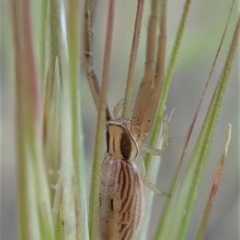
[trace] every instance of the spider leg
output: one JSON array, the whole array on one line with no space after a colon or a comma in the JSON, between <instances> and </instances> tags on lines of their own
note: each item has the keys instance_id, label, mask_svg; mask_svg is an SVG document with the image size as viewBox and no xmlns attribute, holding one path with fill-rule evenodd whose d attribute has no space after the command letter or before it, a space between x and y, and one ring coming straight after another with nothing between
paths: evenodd
<instances>
[{"instance_id":1,"label":"spider leg","mask_svg":"<svg viewBox=\"0 0 240 240\"><path fill-rule=\"evenodd\" d=\"M153 121L156 109L158 105L159 99L161 93L163 81L164 69L165 50L166 46L166 5L165 1L162 1L161 8L160 25L159 23L160 30L159 28L158 47L157 60L154 79L154 85L147 103L147 107L145 109L145 113L143 117L141 128L141 130L138 137L140 143L145 141L145 140L150 129L152 125L152 121Z\"/></svg>"},{"instance_id":2,"label":"spider leg","mask_svg":"<svg viewBox=\"0 0 240 240\"><path fill-rule=\"evenodd\" d=\"M119 113L123 108L124 103L124 99L123 99L121 100L120 100L114 108L113 113L114 120L115 119L117 119L121 117L121 114Z\"/></svg>"},{"instance_id":3,"label":"spider leg","mask_svg":"<svg viewBox=\"0 0 240 240\"><path fill-rule=\"evenodd\" d=\"M139 131L140 133L141 129L142 120L145 114L146 107L152 108L150 107L152 106L147 105L148 100L150 91L154 77L154 67L155 63L154 61L155 57L155 53L154 51L155 49L156 37L157 19L158 5L157 1L153 1L152 4L152 9L150 19L149 17L147 40L147 47L146 54L145 71L144 76L139 89L138 95L136 101L132 118L131 132L138 140Z\"/></svg>"},{"instance_id":4,"label":"spider leg","mask_svg":"<svg viewBox=\"0 0 240 240\"><path fill-rule=\"evenodd\" d=\"M149 179L144 174L140 173L140 177L144 185L146 186L156 194L156 195L160 196L164 196L168 197L171 196L167 193L158 189L153 183L151 183Z\"/></svg>"},{"instance_id":5,"label":"spider leg","mask_svg":"<svg viewBox=\"0 0 240 240\"><path fill-rule=\"evenodd\" d=\"M162 132L163 141L161 149L158 149L148 145L144 144L142 145L142 149L147 152L153 155L159 155L159 156L163 155L166 151L168 147L169 143L169 137L170 133L169 126L169 119L167 114L165 114L163 118L163 134Z\"/></svg>"},{"instance_id":6,"label":"spider leg","mask_svg":"<svg viewBox=\"0 0 240 240\"><path fill-rule=\"evenodd\" d=\"M137 159L141 161L136 161L136 162L138 169L138 170L141 180L146 187L147 187L155 193L156 195L161 196L165 196L169 197L169 194L165 192L158 189L147 177L145 173L145 166L142 159Z\"/></svg>"},{"instance_id":7,"label":"spider leg","mask_svg":"<svg viewBox=\"0 0 240 240\"><path fill-rule=\"evenodd\" d=\"M87 76L91 91L95 104L99 110L99 105L98 107L99 101L100 89L98 77L94 66L93 59L93 18L95 10L96 1L92 1L92 2L86 0L85 2L85 6L84 27L84 66L86 70ZM106 121L112 120L111 119L111 117L109 109L106 103Z\"/></svg>"},{"instance_id":8,"label":"spider leg","mask_svg":"<svg viewBox=\"0 0 240 240\"><path fill-rule=\"evenodd\" d=\"M127 117L130 108L132 92L133 89L134 75L136 64L137 54L139 43L141 28L143 11L144 7L144 0L138 0L136 16L135 20L133 37L132 42L131 52L129 64L128 69L128 74L126 86L125 95L125 100L123 112L123 117Z\"/></svg>"}]
</instances>

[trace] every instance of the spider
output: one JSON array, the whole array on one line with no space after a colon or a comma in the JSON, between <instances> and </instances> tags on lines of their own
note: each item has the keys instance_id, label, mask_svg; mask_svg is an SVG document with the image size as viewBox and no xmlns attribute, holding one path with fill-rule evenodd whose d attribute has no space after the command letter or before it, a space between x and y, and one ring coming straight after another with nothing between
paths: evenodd
<instances>
[{"instance_id":1,"label":"spider","mask_svg":"<svg viewBox=\"0 0 240 240\"><path fill-rule=\"evenodd\" d=\"M143 208L143 198L142 183L159 195L165 196L169 195L159 190L149 181L145 175L144 168L139 162L143 163L139 158L139 150L142 149L154 155L163 155L168 146L169 132L168 117L165 113L163 117L163 144L161 149L157 149L144 144L151 127L154 117L162 87L163 66L160 66L164 58L164 53L160 51L161 45L159 47L157 64L155 66L155 53L154 55L157 20L158 1L152 1L152 11L149 20L145 72L139 90L131 120L127 118L123 118L120 113L124 103L120 101L114 109L112 118L108 107L106 103L106 129L107 153L101 167L100 193L99 200L99 239L122 239L126 240L131 239L135 236L141 221ZM99 91L100 87L96 71L94 70L93 57L93 30L92 32L94 10L95 4L88 1L85 2L84 35L84 59L85 67L93 98L97 107L99 100ZM160 38L159 42L164 44L164 29L161 28Z\"/></svg>"}]
</instances>

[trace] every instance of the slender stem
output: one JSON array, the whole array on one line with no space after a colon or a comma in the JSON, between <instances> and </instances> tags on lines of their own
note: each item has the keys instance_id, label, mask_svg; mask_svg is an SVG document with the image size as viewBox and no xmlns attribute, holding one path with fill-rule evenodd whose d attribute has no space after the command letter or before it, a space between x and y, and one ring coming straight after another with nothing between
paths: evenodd
<instances>
[{"instance_id":1,"label":"slender stem","mask_svg":"<svg viewBox=\"0 0 240 240\"><path fill-rule=\"evenodd\" d=\"M98 115L97 129L95 141L94 159L92 171L91 191L90 198L90 211L89 209L90 217L89 215L90 240L97 239L97 235L99 212L98 206L99 204L99 188L100 168L102 153L101 148L102 144L103 132L105 120L105 106L108 80L109 76L110 62L111 53L112 39L114 19L114 12L115 0L109 0L108 7L107 27L106 36L104 56L103 64L102 81L100 93L100 99Z\"/></svg>"},{"instance_id":2,"label":"slender stem","mask_svg":"<svg viewBox=\"0 0 240 240\"><path fill-rule=\"evenodd\" d=\"M130 59L128 71L127 84L126 83L125 99L124 97L125 102L123 112L123 117L128 117L131 102L132 88L133 90L134 75L136 64L137 53L138 49L140 34L142 19L143 10L144 4L144 0L138 0L138 3L136 16L134 30L132 44Z\"/></svg>"},{"instance_id":3,"label":"slender stem","mask_svg":"<svg viewBox=\"0 0 240 240\"><path fill-rule=\"evenodd\" d=\"M41 35L40 50L41 58L40 56L41 66L41 78L40 78L43 83L43 81L45 72L46 50L46 32L47 9L48 1L46 0L42 0L41 18Z\"/></svg>"},{"instance_id":4,"label":"slender stem","mask_svg":"<svg viewBox=\"0 0 240 240\"><path fill-rule=\"evenodd\" d=\"M226 137L224 149L219 163L216 171L214 179L212 185L211 191L209 195L201 221L199 226L198 231L196 235L196 240L200 240L204 238L204 234L207 226L207 221L208 223L210 213L213 205L213 202L216 196L220 181L221 178L224 165L228 150L229 142L230 144L231 134L231 124L228 125L227 135Z\"/></svg>"},{"instance_id":5,"label":"slender stem","mask_svg":"<svg viewBox=\"0 0 240 240\"><path fill-rule=\"evenodd\" d=\"M210 143L217 121L217 117L219 113L227 83L228 79L230 73L233 60L236 50L238 42L240 26L240 15L239 15L230 47L224 66L214 93L210 104L208 110L208 112L203 124L204 128L203 134L201 130L201 132L197 142L198 146L195 147L193 156L190 161L190 165L187 170L186 174L187 178L184 179L183 184L185 185L188 180L189 182L189 177L194 166L194 177L189 185L189 188L187 192L186 199L185 203L183 207L186 211L186 214L182 215L180 220L181 224L179 225L178 230L177 236L181 239L186 235L188 225L192 213L193 205L195 201L197 193L197 188L199 184L199 179L201 175L203 170L203 166L206 160L206 156L208 152ZM179 198L182 197L181 192L180 193Z\"/></svg>"},{"instance_id":6,"label":"slender stem","mask_svg":"<svg viewBox=\"0 0 240 240\"><path fill-rule=\"evenodd\" d=\"M60 57L58 45L59 43L59 15L60 17L59 10L59 3L57 0L53 0L49 2L49 21L50 19L49 25L50 43L49 50L50 48L49 55L49 64L47 67L46 83L46 87L44 99L44 103L43 124L43 140L44 144L46 142L48 133L47 132L47 126L51 104L52 99L53 89L55 78L55 69L56 59ZM59 70L61 73L61 64L59 64ZM61 75L60 78L61 80Z\"/></svg>"},{"instance_id":7,"label":"slender stem","mask_svg":"<svg viewBox=\"0 0 240 240\"><path fill-rule=\"evenodd\" d=\"M81 89L79 85L79 81L80 71L79 66L80 58L79 60L80 52L80 30L78 26L79 22L79 18L80 0L69 0L68 28L69 36L68 42L69 58L70 75L69 79L70 89L71 110L72 118L71 116L72 126L72 148L75 173L75 176L77 180L77 185L78 187L76 196L77 198L78 205L80 209L80 214L76 213L77 229L78 232L80 228L80 236L78 233L77 238L80 239L89 239L88 232L88 222L86 206L86 198L85 179L84 152L83 143L81 139L82 130L80 112L80 102L79 89Z\"/></svg>"}]
</instances>

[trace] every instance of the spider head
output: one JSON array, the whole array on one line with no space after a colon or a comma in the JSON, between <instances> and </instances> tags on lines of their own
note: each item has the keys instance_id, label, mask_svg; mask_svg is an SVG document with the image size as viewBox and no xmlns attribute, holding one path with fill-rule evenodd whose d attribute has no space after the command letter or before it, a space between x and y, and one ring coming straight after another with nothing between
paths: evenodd
<instances>
[{"instance_id":1,"label":"spider head","mask_svg":"<svg viewBox=\"0 0 240 240\"><path fill-rule=\"evenodd\" d=\"M107 129L106 135L107 141L107 151L109 155L124 160L133 160L138 156L139 150L138 144L130 132L131 122L130 120L121 118L120 119L114 120L109 121L106 125Z\"/></svg>"}]
</instances>

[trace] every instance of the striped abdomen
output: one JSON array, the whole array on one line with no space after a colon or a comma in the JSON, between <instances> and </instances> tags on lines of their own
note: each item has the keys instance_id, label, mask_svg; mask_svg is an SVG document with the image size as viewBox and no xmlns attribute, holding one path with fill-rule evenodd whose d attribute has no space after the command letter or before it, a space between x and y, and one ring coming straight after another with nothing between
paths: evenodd
<instances>
[{"instance_id":1,"label":"striped abdomen","mask_svg":"<svg viewBox=\"0 0 240 240\"><path fill-rule=\"evenodd\" d=\"M109 156L104 161L102 165L101 172L100 197L99 222L99 232L101 240L128 240L133 238L137 230L141 220L141 216L143 205L143 200L141 184L137 170L132 162Z\"/></svg>"}]
</instances>

